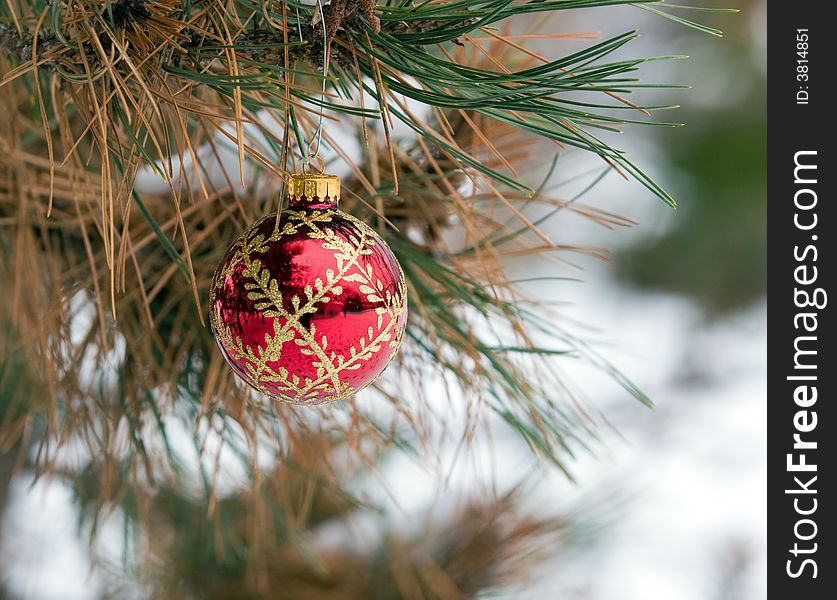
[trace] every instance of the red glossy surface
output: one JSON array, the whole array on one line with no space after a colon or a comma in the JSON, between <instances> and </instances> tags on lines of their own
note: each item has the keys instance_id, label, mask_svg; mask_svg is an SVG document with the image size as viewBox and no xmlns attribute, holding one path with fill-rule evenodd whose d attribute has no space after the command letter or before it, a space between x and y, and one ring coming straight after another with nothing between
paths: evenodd
<instances>
[{"instance_id":1,"label":"red glossy surface","mask_svg":"<svg viewBox=\"0 0 837 600\"><path fill-rule=\"evenodd\" d=\"M284 210L277 228L275 214L258 221L234 242L217 269L210 295L212 329L223 355L236 373L254 388L274 398L299 404L317 404L342 399L372 382L387 366L400 344L406 322L406 289L403 272L385 242L367 225L338 210Z\"/></svg>"}]
</instances>

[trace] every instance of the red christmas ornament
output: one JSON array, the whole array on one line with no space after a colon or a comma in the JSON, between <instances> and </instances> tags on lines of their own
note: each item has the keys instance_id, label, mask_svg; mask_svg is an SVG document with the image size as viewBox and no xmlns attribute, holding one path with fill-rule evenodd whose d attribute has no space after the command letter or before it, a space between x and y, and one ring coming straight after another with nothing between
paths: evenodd
<instances>
[{"instance_id":1,"label":"red christmas ornament","mask_svg":"<svg viewBox=\"0 0 837 600\"><path fill-rule=\"evenodd\" d=\"M282 212L277 224L276 215L261 218L234 241L216 270L210 292L211 328L222 354L235 373L255 389L275 399L296 404L321 404L345 398L369 384L385 369L400 345L407 319L406 277L392 252L380 236L361 220L336 209L339 198L339 178L327 175L298 174L291 177L289 208Z\"/></svg>"}]
</instances>

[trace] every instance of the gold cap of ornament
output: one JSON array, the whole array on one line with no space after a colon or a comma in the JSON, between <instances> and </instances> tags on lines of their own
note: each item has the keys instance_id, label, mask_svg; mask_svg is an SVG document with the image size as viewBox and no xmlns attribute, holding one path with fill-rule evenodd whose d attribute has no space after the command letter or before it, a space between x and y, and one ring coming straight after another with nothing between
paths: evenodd
<instances>
[{"instance_id":1,"label":"gold cap of ornament","mask_svg":"<svg viewBox=\"0 0 837 600\"><path fill-rule=\"evenodd\" d=\"M338 201L340 196L340 179L338 176L320 173L295 173L290 176L289 197L298 201L304 198L308 201L312 201L315 198L322 200L326 198L334 202Z\"/></svg>"}]
</instances>

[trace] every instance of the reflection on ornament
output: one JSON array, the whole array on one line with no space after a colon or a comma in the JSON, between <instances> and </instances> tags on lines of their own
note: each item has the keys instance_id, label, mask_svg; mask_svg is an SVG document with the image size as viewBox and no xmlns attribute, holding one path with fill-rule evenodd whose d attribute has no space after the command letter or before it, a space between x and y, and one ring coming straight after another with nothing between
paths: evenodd
<instances>
[{"instance_id":1,"label":"reflection on ornament","mask_svg":"<svg viewBox=\"0 0 837 600\"><path fill-rule=\"evenodd\" d=\"M292 177L289 188L290 204L277 220L275 215L262 218L235 239L216 270L210 293L211 328L220 349L235 373L255 389L275 399L296 404L321 404L345 398L371 383L387 367L402 339L407 317L407 294L404 274L393 253L379 235L362 221L337 209L340 190L339 178L328 175L298 174Z\"/></svg>"}]
</instances>

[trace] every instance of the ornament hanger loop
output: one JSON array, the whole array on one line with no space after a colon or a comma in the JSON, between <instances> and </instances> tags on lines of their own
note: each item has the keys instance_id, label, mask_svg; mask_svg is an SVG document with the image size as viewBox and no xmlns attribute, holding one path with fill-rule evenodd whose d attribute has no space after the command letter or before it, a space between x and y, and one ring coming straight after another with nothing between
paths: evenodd
<instances>
[{"instance_id":1,"label":"ornament hanger loop","mask_svg":"<svg viewBox=\"0 0 837 600\"><path fill-rule=\"evenodd\" d=\"M324 117L324 106L326 94L328 70L328 46L327 33L322 0L316 0L316 6L319 13L319 18L322 29L323 55L322 58L322 80L319 115L317 127L307 148L307 154L303 149L303 165L307 166L311 159L316 157L323 161L323 170L324 168L324 162L318 153L319 152L322 136ZM302 29L300 24L299 9L296 8L297 17L300 39L302 42Z\"/></svg>"},{"instance_id":2,"label":"ornament hanger loop","mask_svg":"<svg viewBox=\"0 0 837 600\"><path fill-rule=\"evenodd\" d=\"M319 169L317 169L320 175L324 174L325 166L325 160L320 154L316 153L314 154L309 154L308 158L304 161L304 169L308 169L315 160L319 161Z\"/></svg>"}]
</instances>

